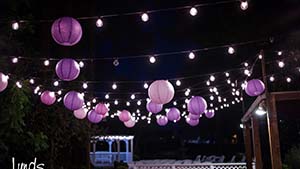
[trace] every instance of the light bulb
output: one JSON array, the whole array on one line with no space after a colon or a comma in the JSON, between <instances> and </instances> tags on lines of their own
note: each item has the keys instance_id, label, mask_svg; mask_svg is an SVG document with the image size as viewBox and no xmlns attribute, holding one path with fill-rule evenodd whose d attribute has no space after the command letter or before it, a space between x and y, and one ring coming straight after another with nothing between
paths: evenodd
<instances>
[{"instance_id":1,"label":"light bulb","mask_svg":"<svg viewBox=\"0 0 300 169\"><path fill-rule=\"evenodd\" d=\"M229 79L227 79L227 83L230 84L231 82L231 80Z\"/></svg>"},{"instance_id":2,"label":"light bulb","mask_svg":"<svg viewBox=\"0 0 300 169\"><path fill-rule=\"evenodd\" d=\"M133 100L135 99L135 95L133 93L131 96L132 101Z\"/></svg>"},{"instance_id":3,"label":"light bulb","mask_svg":"<svg viewBox=\"0 0 300 169\"><path fill-rule=\"evenodd\" d=\"M289 84L292 80L290 77L287 77L286 80Z\"/></svg>"},{"instance_id":4,"label":"light bulb","mask_svg":"<svg viewBox=\"0 0 300 169\"><path fill-rule=\"evenodd\" d=\"M275 81L275 77L273 76L272 76L269 78L270 82L274 82Z\"/></svg>"},{"instance_id":5,"label":"light bulb","mask_svg":"<svg viewBox=\"0 0 300 169\"><path fill-rule=\"evenodd\" d=\"M109 94L106 94L105 97L105 99L109 99Z\"/></svg>"},{"instance_id":6,"label":"light bulb","mask_svg":"<svg viewBox=\"0 0 300 169\"><path fill-rule=\"evenodd\" d=\"M130 106L130 102L127 101L126 104L126 106Z\"/></svg>"},{"instance_id":7,"label":"light bulb","mask_svg":"<svg viewBox=\"0 0 300 169\"><path fill-rule=\"evenodd\" d=\"M279 67L282 68L286 65L285 64L283 61L279 61L278 64Z\"/></svg>"},{"instance_id":8,"label":"light bulb","mask_svg":"<svg viewBox=\"0 0 300 169\"><path fill-rule=\"evenodd\" d=\"M175 102L174 100L173 105L176 106L177 104L176 100Z\"/></svg>"},{"instance_id":9,"label":"light bulb","mask_svg":"<svg viewBox=\"0 0 300 169\"><path fill-rule=\"evenodd\" d=\"M118 100L115 100L114 103L116 105L118 105L119 101L118 103Z\"/></svg>"},{"instance_id":10,"label":"light bulb","mask_svg":"<svg viewBox=\"0 0 300 169\"><path fill-rule=\"evenodd\" d=\"M153 56L152 55L149 59L150 63L155 63L156 62L156 58Z\"/></svg>"},{"instance_id":11,"label":"light bulb","mask_svg":"<svg viewBox=\"0 0 300 169\"><path fill-rule=\"evenodd\" d=\"M234 54L235 53L235 49L233 47L229 47L228 50L229 55L230 54Z\"/></svg>"},{"instance_id":12,"label":"light bulb","mask_svg":"<svg viewBox=\"0 0 300 169\"><path fill-rule=\"evenodd\" d=\"M54 86L58 86L59 84L58 80L57 82L56 80L53 84Z\"/></svg>"},{"instance_id":13,"label":"light bulb","mask_svg":"<svg viewBox=\"0 0 300 169\"><path fill-rule=\"evenodd\" d=\"M183 109L186 109L186 105L184 103L182 106Z\"/></svg>"},{"instance_id":14,"label":"light bulb","mask_svg":"<svg viewBox=\"0 0 300 169\"><path fill-rule=\"evenodd\" d=\"M18 30L19 28L19 23L15 21L14 21L11 26L12 26L13 31L14 30Z\"/></svg>"},{"instance_id":15,"label":"light bulb","mask_svg":"<svg viewBox=\"0 0 300 169\"><path fill-rule=\"evenodd\" d=\"M227 72L225 74L226 77L229 77L230 74Z\"/></svg>"},{"instance_id":16,"label":"light bulb","mask_svg":"<svg viewBox=\"0 0 300 169\"><path fill-rule=\"evenodd\" d=\"M215 78L212 74L209 79L211 80L209 81L213 81L211 82L215 81Z\"/></svg>"},{"instance_id":17,"label":"light bulb","mask_svg":"<svg viewBox=\"0 0 300 169\"><path fill-rule=\"evenodd\" d=\"M95 98L91 101L94 103L98 102L97 101Z\"/></svg>"},{"instance_id":18,"label":"light bulb","mask_svg":"<svg viewBox=\"0 0 300 169\"><path fill-rule=\"evenodd\" d=\"M248 67L249 65L246 61L244 64L245 67Z\"/></svg>"},{"instance_id":19,"label":"light bulb","mask_svg":"<svg viewBox=\"0 0 300 169\"><path fill-rule=\"evenodd\" d=\"M185 96L189 96L190 92L186 91L185 92Z\"/></svg>"},{"instance_id":20,"label":"light bulb","mask_svg":"<svg viewBox=\"0 0 300 169\"><path fill-rule=\"evenodd\" d=\"M96 22L96 25L98 28L103 27L103 23L102 19L98 18Z\"/></svg>"},{"instance_id":21,"label":"light bulb","mask_svg":"<svg viewBox=\"0 0 300 169\"><path fill-rule=\"evenodd\" d=\"M87 82L83 83L82 87L84 88L82 89L87 89L88 88L88 84L86 83Z\"/></svg>"},{"instance_id":22,"label":"light bulb","mask_svg":"<svg viewBox=\"0 0 300 169\"><path fill-rule=\"evenodd\" d=\"M30 84L34 84L35 82L35 80L34 79L30 79L29 82Z\"/></svg>"},{"instance_id":23,"label":"light bulb","mask_svg":"<svg viewBox=\"0 0 300 169\"><path fill-rule=\"evenodd\" d=\"M118 58L117 60L116 58L113 62L114 67L115 66L118 66L119 64Z\"/></svg>"},{"instance_id":24,"label":"light bulb","mask_svg":"<svg viewBox=\"0 0 300 169\"><path fill-rule=\"evenodd\" d=\"M137 105L140 106L141 105L141 101L139 101L141 100L137 101Z\"/></svg>"},{"instance_id":25,"label":"light bulb","mask_svg":"<svg viewBox=\"0 0 300 169\"><path fill-rule=\"evenodd\" d=\"M146 90L149 86L147 83L144 83L144 87Z\"/></svg>"},{"instance_id":26,"label":"light bulb","mask_svg":"<svg viewBox=\"0 0 300 169\"><path fill-rule=\"evenodd\" d=\"M50 65L50 61L49 60L45 60L44 62L44 66L49 66Z\"/></svg>"},{"instance_id":27,"label":"light bulb","mask_svg":"<svg viewBox=\"0 0 300 169\"><path fill-rule=\"evenodd\" d=\"M258 58L261 59L263 58L263 55L261 54L259 54Z\"/></svg>"},{"instance_id":28,"label":"light bulb","mask_svg":"<svg viewBox=\"0 0 300 169\"><path fill-rule=\"evenodd\" d=\"M245 75L249 76L250 75L250 71L247 69L245 69L244 72Z\"/></svg>"},{"instance_id":29,"label":"light bulb","mask_svg":"<svg viewBox=\"0 0 300 169\"><path fill-rule=\"evenodd\" d=\"M278 56L280 56L284 53L281 51L279 51L277 52Z\"/></svg>"},{"instance_id":30,"label":"light bulb","mask_svg":"<svg viewBox=\"0 0 300 169\"><path fill-rule=\"evenodd\" d=\"M147 22L149 19L149 15L147 13L143 13L141 16L141 18L143 22Z\"/></svg>"},{"instance_id":31,"label":"light bulb","mask_svg":"<svg viewBox=\"0 0 300 169\"><path fill-rule=\"evenodd\" d=\"M210 81L206 81L206 85L209 86L210 85Z\"/></svg>"},{"instance_id":32,"label":"light bulb","mask_svg":"<svg viewBox=\"0 0 300 169\"><path fill-rule=\"evenodd\" d=\"M12 59L12 63L18 63L18 59L19 58L15 57Z\"/></svg>"},{"instance_id":33,"label":"light bulb","mask_svg":"<svg viewBox=\"0 0 300 169\"><path fill-rule=\"evenodd\" d=\"M112 85L112 89L115 90L117 89L117 85L115 83Z\"/></svg>"},{"instance_id":34,"label":"light bulb","mask_svg":"<svg viewBox=\"0 0 300 169\"><path fill-rule=\"evenodd\" d=\"M21 82L17 81L16 84L16 85L18 88L22 88L22 86Z\"/></svg>"},{"instance_id":35,"label":"light bulb","mask_svg":"<svg viewBox=\"0 0 300 169\"><path fill-rule=\"evenodd\" d=\"M83 68L84 67L84 63L85 62L81 61L79 63L80 68Z\"/></svg>"},{"instance_id":36,"label":"light bulb","mask_svg":"<svg viewBox=\"0 0 300 169\"><path fill-rule=\"evenodd\" d=\"M63 94L62 93L62 91L60 90L56 93L59 95Z\"/></svg>"},{"instance_id":37,"label":"light bulb","mask_svg":"<svg viewBox=\"0 0 300 169\"><path fill-rule=\"evenodd\" d=\"M192 7L189 12L191 16L196 16L198 12L196 8L194 7Z\"/></svg>"},{"instance_id":38,"label":"light bulb","mask_svg":"<svg viewBox=\"0 0 300 169\"><path fill-rule=\"evenodd\" d=\"M180 86L181 85L181 81L179 80L177 80L176 83L177 86Z\"/></svg>"},{"instance_id":39,"label":"light bulb","mask_svg":"<svg viewBox=\"0 0 300 169\"><path fill-rule=\"evenodd\" d=\"M246 1L242 1L240 5L240 8L243 10L247 10L248 8L248 2Z\"/></svg>"},{"instance_id":40,"label":"light bulb","mask_svg":"<svg viewBox=\"0 0 300 169\"><path fill-rule=\"evenodd\" d=\"M214 96L211 95L210 98L211 102L212 101L214 100Z\"/></svg>"},{"instance_id":41,"label":"light bulb","mask_svg":"<svg viewBox=\"0 0 300 169\"><path fill-rule=\"evenodd\" d=\"M191 60L195 58L195 54L192 52L190 52L188 56L190 60L191 58Z\"/></svg>"}]
</instances>

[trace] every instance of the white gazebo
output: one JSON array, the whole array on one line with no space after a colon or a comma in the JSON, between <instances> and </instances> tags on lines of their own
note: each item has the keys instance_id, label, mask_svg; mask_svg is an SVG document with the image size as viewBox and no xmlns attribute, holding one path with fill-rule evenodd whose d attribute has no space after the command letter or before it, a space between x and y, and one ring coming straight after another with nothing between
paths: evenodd
<instances>
[{"instance_id":1,"label":"white gazebo","mask_svg":"<svg viewBox=\"0 0 300 169\"><path fill-rule=\"evenodd\" d=\"M92 146L92 149L90 153L90 160L93 165L97 167L106 166L112 166L115 160L116 161L122 161L128 163L128 162L132 162L133 156L133 142L134 136L116 136L110 135L112 136L95 136L91 137L91 141L90 142ZM108 150L97 150L97 143L101 142L105 144L108 144ZM121 152L121 142L125 142L125 151ZM113 148L116 147L115 149Z\"/></svg>"}]
</instances>

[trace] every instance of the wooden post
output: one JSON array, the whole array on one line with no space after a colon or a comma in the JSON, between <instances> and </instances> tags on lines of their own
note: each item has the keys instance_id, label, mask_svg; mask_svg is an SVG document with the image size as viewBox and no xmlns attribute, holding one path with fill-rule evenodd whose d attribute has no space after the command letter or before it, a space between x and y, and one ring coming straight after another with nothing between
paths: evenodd
<instances>
[{"instance_id":1,"label":"wooden post","mask_svg":"<svg viewBox=\"0 0 300 169\"><path fill-rule=\"evenodd\" d=\"M250 124L251 123L247 122L243 124L244 128L243 126L244 140L245 147L246 161L247 169L252 169L252 150L251 135L251 131Z\"/></svg>"},{"instance_id":2,"label":"wooden post","mask_svg":"<svg viewBox=\"0 0 300 169\"><path fill-rule=\"evenodd\" d=\"M251 118L252 122L252 129L253 141L253 145L255 146L253 146L255 162L255 169L263 169L262 161L261 150L261 145L259 131L259 122L256 116L254 116Z\"/></svg>"}]
</instances>

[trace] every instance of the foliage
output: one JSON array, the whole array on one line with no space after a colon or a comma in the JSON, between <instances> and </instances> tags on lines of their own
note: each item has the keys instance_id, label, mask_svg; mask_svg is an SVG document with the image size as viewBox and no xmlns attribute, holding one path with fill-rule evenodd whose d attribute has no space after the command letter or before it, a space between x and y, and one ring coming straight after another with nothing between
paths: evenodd
<instances>
[{"instance_id":1,"label":"foliage","mask_svg":"<svg viewBox=\"0 0 300 169\"><path fill-rule=\"evenodd\" d=\"M296 145L292 147L285 156L285 162L289 169L299 169L300 167L300 145Z\"/></svg>"}]
</instances>

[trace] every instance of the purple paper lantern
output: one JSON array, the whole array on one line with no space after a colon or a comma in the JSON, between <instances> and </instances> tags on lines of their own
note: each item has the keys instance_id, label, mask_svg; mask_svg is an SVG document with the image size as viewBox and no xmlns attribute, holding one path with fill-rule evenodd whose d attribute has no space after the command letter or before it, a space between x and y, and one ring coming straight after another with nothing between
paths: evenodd
<instances>
[{"instance_id":1,"label":"purple paper lantern","mask_svg":"<svg viewBox=\"0 0 300 169\"><path fill-rule=\"evenodd\" d=\"M147 103L146 107L149 112L156 114L160 112L161 110L162 112L163 106L162 104L157 104L151 101Z\"/></svg>"},{"instance_id":2,"label":"purple paper lantern","mask_svg":"<svg viewBox=\"0 0 300 169\"><path fill-rule=\"evenodd\" d=\"M206 100L203 97L197 96L193 97L192 97L189 102L187 106L188 108L189 113L197 115L203 114L204 112L207 108L207 104Z\"/></svg>"},{"instance_id":3,"label":"purple paper lantern","mask_svg":"<svg viewBox=\"0 0 300 169\"><path fill-rule=\"evenodd\" d=\"M72 46L78 43L80 40L82 36L82 29L80 23L75 19L71 17L62 17L54 21L53 25L52 23L51 33L54 40L59 44L63 46Z\"/></svg>"},{"instance_id":4,"label":"purple paper lantern","mask_svg":"<svg viewBox=\"0 0 300 169\"><path fill-rule=\"evenodd\" d=\"M215 114L214 111L210 110L206 112L205 115L206 117L210 119L214 117Z\"/></svg>"},{"instance_id":5,"label":"purple paper lantern","mask_svg":"<svg viewBox=\"0 0 300 169\"><path fill-rule=\"evenodd\" d=\"M63 59L61 59L56 65L56 73L58 77L62 80L66 81L70 81L74 80L79 76L80 72L80 67L78 63L73 59L67 58Z\"/></svg>"},{"instance_id":6,"label":"purple paper lantern","mask_svg":"<svg viewBox=\"0 0 300 169\"><path fill-rule=\"evenodd\" d=\"M154 81L150 86L148 90L148 93L150 100L157 104L165 104L170 102L173 98L175 93L174 88L170 82L166 80L156 80L158 81Z\"/></svg>"},{"instance_id":7,"label":"purple paper lantern","mask_svg":"<svg viewBox=\"0 0 300 169\"><path fill-rule=\"evenodd\" d=\"M106 105L102 103L98 103L95 108L95 111L99 114L104 115L109 111Z\"/></svg>"},{"instance_id":8,"label":"purple paper lantern","mask_svg":"<svg viewBox=\"0 0 300 169\"><path fill-rule=\"evenodd\" d=\"M157 120L158 125L163 126L167 125L168 121L167 117L163 115L162 115L158 117Z\"/></svg>"},{"instance_id":9,"label":"purple paper lantern","mask_svg":"<svg viewBox=\"0 0 300 169\"><path fill-rule=\"evenodd\" d=\"M134 119L131 118L131 119L126 122L124 122L124 124L127 128L131 128L135 126L135 122L136 123Z\"/></svg>"},{"instance_id":10,"label":"purple paper lantern","mask_svg":"<svg viewBox=\"0 0 300 169\"><path fill-rule=\"evenodd\" d=\"M128 121L132 118L130 112L126 110L122 110L119 115L119 120L123 122L127 122Z\"/></svg>"},{"instance_id":11,"label":"purple paper lantern","mask_svg":"<svg viewBox=\"0 0 300 169\"><path fill-rule=\"evenodd\" d=\"M7 87L8 85L8 76L7 76L0 72L0 92L4 91Z\"/></svg>"},{"instance_id":12,"label":"purple paper lantern","mask_svg":"<svg viewBox=\"0 0 300 169\"><path fill-rule=\"evenodd\" d=\"M64 104L66 108L73 111L82 108L83 104L84 104L84 100L83 95L75 91L71 91L67 93L64 97Z\"/></svg>"},{"instance_id":13,"label":"purple paper lantern","mask_svg":"<svg viewBox=\"0 0 300 169\"><path fill-rule=\"evenodd\" d=\"M196 120L200 118L202 115L198 115L189 113L188 115L188 119L189 118L193 120Z\"/></svg>"},{"instance_id":14,"label":"purple paper lantern","mask_svg":"<svg viewBox=\"0 0 300 169\"><path fill-rule=\"evenodd\" d=\"M55 103L56 99L55 93L50 91L45 91L41 94L40 98L41 102L45 104L46 105L51 105Z\"/></svg>"},{"instance_id":15,"label":"purple paper lantern","mask_svg":"<svg viewBox=\"0 0 300 169\"><path fill-rule=\"evenodd\" d=\"M102 119L104 117L100 114L99 114L94 110L90 110L88 114L88 120L93 123L99 123Z\"/></svg>"},{"instance_id":16,"label":"purple paper lantern","mask_svg":"<svg viewBox=\"0 0 300 169\"><path fill-rule=\"evenodd\" d=\"M86 117L87 113L87 109L81 108L77 110L76 110L73 112L74 116L78 119L84 119Z\"/></svg>"},{"instance_id":17,"label":"purple paper lantern","mask_svg":"<svg viewBox=\"0 0 300 169\"><path fill-rule=\"evenodd\" d=\"M253 79L249 81L248 81L246 86L245 91L247 94L247 95L252 96L256 96L260 95L264 92L265 88L265 86L263 82L261 80L257 79Z\"/></svg>"},{"instance_id":18,"label":"purple paper lantern","mask_svg":"<svg viewBox=\"0 0 300 169\"><path fill-rule=\"evenodd\" d=\"M169 121L177 121L180 117L180 112L177 108L173 107L174 108L170 108L170 109L167 113L166 115Z\"/></svg>"},{"instance_id":19,"label":"purple paper lantern","mask_svg":"<svg viewBox=\"0 0 300 169\"><path fill-rule=\"evenodd\" d=\"M195 120L188 118L187 117L186 122L191 126L197 126L199 123L199 119L195 119Z\"/></svg>"}]
</instances>

